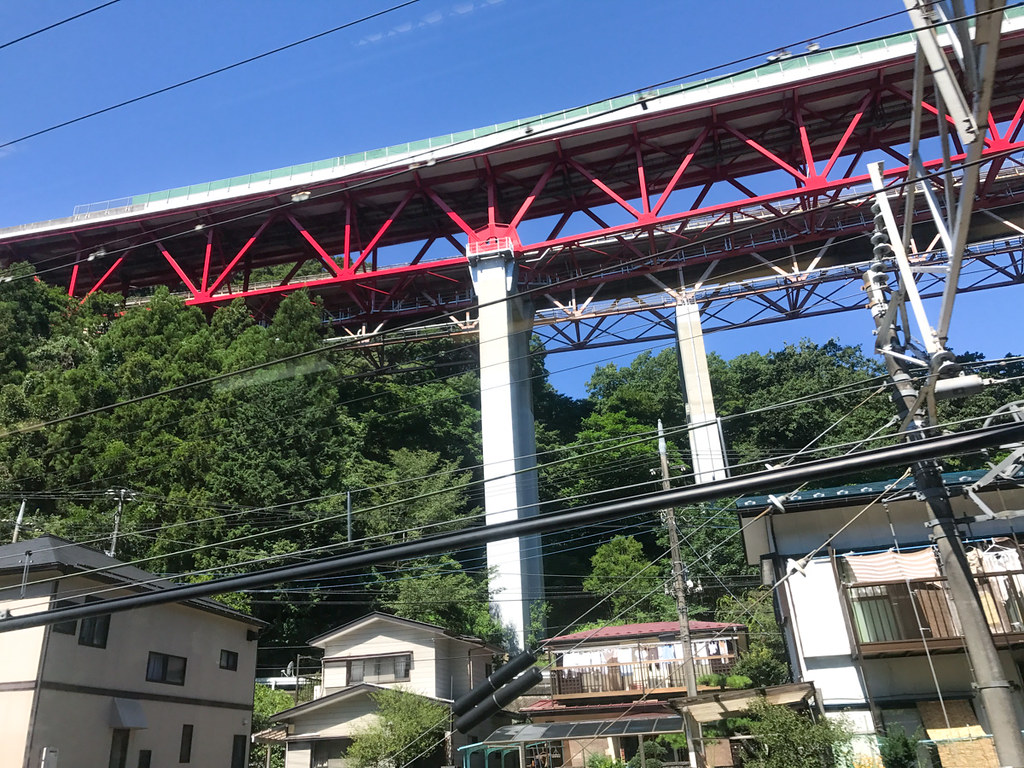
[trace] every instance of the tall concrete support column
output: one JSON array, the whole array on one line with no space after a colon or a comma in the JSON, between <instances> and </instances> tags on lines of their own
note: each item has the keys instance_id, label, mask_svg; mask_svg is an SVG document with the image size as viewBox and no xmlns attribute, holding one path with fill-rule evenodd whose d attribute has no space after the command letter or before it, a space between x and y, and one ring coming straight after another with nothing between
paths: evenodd
<instances>
[{"instance_id":1,"label":"tall concrete support column","mask_svg":"<svg viewBox=\"0 0 1024 768\"><path fill-rule=\"evenodd\" d=\"M516 267L513 251L509 249L469 254L470 268L475 292L480 303L479 320L480 381L486 524L490 525L537 515L538 493L535 453L536 448L529 359L528 355L533 313L531 303L516 296ZM488 543L487 562L491 570L491 600L503 624L513 630L521 647L525 648L531 605L543 598L541 543L539 535Z\"/></svg>"},{"instance_id":2,"label":"tall concrete support column","mask_svg":"<svg viewBox=\"0 0 1024 768\"><path fill-rule=\"evenodd\" d=\"M707 363L707 358L697 305L685 298L678 301L675 308L677 344L680 373L683 385L686 404L689 435L695 482L702 483L727 478L727 468L720 427L716 414Z\"/></svg>"}]
</instances>

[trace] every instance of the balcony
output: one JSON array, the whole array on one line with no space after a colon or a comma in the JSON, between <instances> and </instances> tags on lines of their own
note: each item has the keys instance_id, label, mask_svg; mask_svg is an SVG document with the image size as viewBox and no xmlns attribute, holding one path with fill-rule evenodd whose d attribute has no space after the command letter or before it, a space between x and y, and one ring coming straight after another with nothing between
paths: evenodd
<instances>
[{"instance_id":1,"label":"balcony","mask_svg":"<svg viewBox=\"0 0 1024 768\"><path fill-rule=\"evenodd\" d=\"M648 694L685 694L685 666L682 660L674 657L660 658L669 655L668 648L674 656L679 655L679 645L662 643L587 650L580 653L556 654L556 665L552 669L552 694L557 699L608 697L637 697ZM710 673L728 673L737 659L735 638L709 642L695 641L693 653L697 678ZM598 663L580 664L572 662L585 654L615 658L632 657L632 661L609 661Z\"/></svg>"},{"instance_id":2,"label":"balcony","mask_svg":"<svg viewBox=\"0 0 1024 768\"><path fill-rule=\"evenodd\" d=\"M850 619L860 652L865 657L897 656L924 653L925 642L931 652L950 652L963 650L962 630L944 578L928 578L894 582L860 583L845 586L844 590ZM974 579L990 629L995 637L997 647L1024 644L1024 571L1008 571L997 574L975 575Z\"/></svg>"}]
</instances>

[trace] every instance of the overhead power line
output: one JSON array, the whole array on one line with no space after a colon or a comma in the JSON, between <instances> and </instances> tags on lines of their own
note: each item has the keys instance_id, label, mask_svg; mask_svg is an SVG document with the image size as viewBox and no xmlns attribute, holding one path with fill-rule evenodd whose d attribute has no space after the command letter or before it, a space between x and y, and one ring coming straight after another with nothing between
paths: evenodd
<instances>
[{"instance_id":1,"label":"overhead power line","mask_svg":"<svg viewBox=\"0 0 1024 768\"><path fill-rule=\"evenodd\" d=\"M109 0L109 1L41 28L4 43L0 45L0 50L4 49L56 28L75 20L76 20L119 2L121 0Z\"/></svg>"},{"instance_id":2,"label":"overhead power line","mask_svg":"<svg viewBox=\"0 0 1024 768\"><path fill-rule=\"evenodd\" d=\"M19 137L1 144L1 149L59 129L151 98L237 68L327 36L396 11L419 2L421 0L407 0L401 3L296 41L184 80L118 103Z\"/></svg>"},{"instance_id":3,"label":"overhead power line","mask_svg":"<svg viewBox=\"0 0 1024 768\"><path fill-rule=\"evenodd\" d=\"M836 458L832 458L633 498L623 501L533 517L427 537L411 542L396 544L295 565L288 565L248 574L181 586L44 612L10 616L0 620L0 631L9 631L147 606L172 603L304 578L315 577L400 560L479 546L484 543L534 534L544 534L575 526L602 522L641 512L653 512L666 507L688 505L721 497L733 496L900 464L971 452L1024 439L1024 423L1012 423L951 435L946 435Z\"/></svg>"}]
</instances>

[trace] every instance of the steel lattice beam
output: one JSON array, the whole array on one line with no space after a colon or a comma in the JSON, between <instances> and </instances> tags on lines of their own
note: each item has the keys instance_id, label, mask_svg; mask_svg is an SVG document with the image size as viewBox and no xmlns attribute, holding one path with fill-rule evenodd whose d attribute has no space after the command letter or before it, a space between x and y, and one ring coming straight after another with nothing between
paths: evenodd
<instances>
[{"instance_id":1,"label":"steel lattice beam","mask_svg":"<svg viewBox=\"0 0 1024 768\"><path fill-rule=\"evenodd\" d=\"M565 305L597 289L607 301L645 295L658 286L730 285L775 276L798 254L822 252L815 267L837 269L863 260L863 242L853 239L871 229L864 162L884 155L900 164L885 171L898 207L910 157L906 139L914 110L914 42L900 35L867 50L852 46L764 66L720 84L669 90L598 108L578 119L574 114L462 147L416 155L378 167L368 163L349 174L260 193L186 195L183 201L153 202L0 232L0 261L35 261L46 276L80 299L99 289L143 297L156 285L168 285L196 306L212 307L242 297L257 311L270 311L280 297L304 286L320 297L333 322L352 333L465 314L474 304L464 253L468 244L496 237L513 237L521 266L521 290L540 290ZM1024 205L1021 128L1024 123L1024 19L1016 18L1004 30L975 207L999 211L1005 218ZM840 307L824 287L790 287L780 298L754 292L764 308L746 322ZM994 224L973 220L970 241L993 236ZM911 213L924 222L929 211L924 196L916 196ZM935 93L925 88L919 108L937 113ZM937 169L944 159L936 155L921 164L927 170ZM704 310L713 327L719 316Z\"/></svg>"}]
</instances>

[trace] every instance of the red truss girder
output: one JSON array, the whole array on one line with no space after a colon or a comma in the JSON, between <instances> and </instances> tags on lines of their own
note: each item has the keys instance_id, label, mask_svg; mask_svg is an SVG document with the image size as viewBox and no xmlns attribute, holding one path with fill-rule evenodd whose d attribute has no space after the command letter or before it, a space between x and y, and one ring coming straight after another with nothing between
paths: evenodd
<instances>
[{"instance_id":1,"label":"red truss girder","mask_svg":"<svg viewBox=\"0 0 1024 768\"><path fill-rule=\"evenodd\" d=\"M546 138L542 134L463 158L393 172L368 173L346 186L310 187L308 199L288 205L288 195L265 196L174 212L158 212L112 226L88 221L71 232L74 253L67 255L68 241L45 235L0 240L5 259L52 257L46 248L64 249L68 267L56 276L79 298L100 289L126 291L164 283L184 291L190 304L217 305L238 298L275 297L305 286L323 297L339 322L373 323L458 309L471 303L472 294L463 254L466 242L535 230L521 245L522 280L527 287L562 282L561 291L619 280L624 294L645 274L689 269L713 259L730 259L730 279L765 274L764 254L870 228L861 202L843 203L844 198L866 185L865 155L882 153L900 164L886 171L892 182L904 178L912 59L905 58L664 111L652 110L631 118ZM1024 36L1004 40L978 207L1015 205L1024 189L1024 176L1016 176L1023 112ZM402 244L415 248L397 257L387 249ZM83 259L100 248L114 254L109 258ZM924 101L925 112L937 113L930 95ZM924 127L935 135L934 119Z\"/></svg>"}]
</instances>

